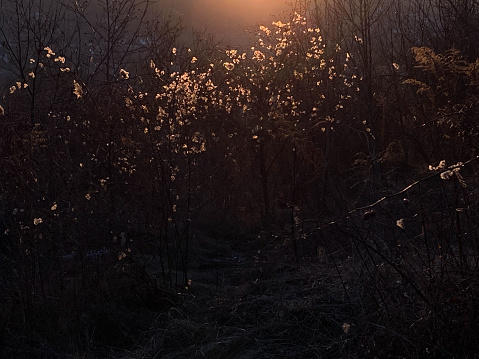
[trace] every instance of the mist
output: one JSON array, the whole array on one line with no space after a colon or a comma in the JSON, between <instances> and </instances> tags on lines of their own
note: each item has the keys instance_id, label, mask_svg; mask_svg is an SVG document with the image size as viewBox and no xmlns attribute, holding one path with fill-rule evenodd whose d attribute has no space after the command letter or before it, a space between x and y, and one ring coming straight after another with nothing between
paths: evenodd
<instances>
[{"instance_id":1,"label":"mist","mask_svg":"<svg viewBox=\"0 0 479 359\"><path fill-rule=\"evenodd\" d=\"M165 9L181 19L185 30L198 29L213 33L217 39L233 45L237 45L246 41L248 37L246 30L250 30L260 25L270 26L273 20L280 18L284 20L285 15L290 12L291 6L287 4L284 0L245 0L241 1L235 0L166 0L162 3Z\"/></svg>"}]
</instances>

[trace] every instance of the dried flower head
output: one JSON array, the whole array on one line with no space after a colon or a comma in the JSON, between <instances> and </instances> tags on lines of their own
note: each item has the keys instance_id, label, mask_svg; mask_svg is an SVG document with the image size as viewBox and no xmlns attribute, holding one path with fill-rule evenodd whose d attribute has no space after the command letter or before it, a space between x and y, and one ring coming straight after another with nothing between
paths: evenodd
<instances>
[{"instance_id":1,"label":"dried flower head","mask_svg":"<svg viewBox=\"0 0 479 359\"><path fill-rule=\"evenodd\" d=\"M83 90L80 84L75 80L73 80L74 88L73 92L77 97L78 98L82 98L83 94Z\"/></svg>"},{"instance_id":2,"label":"dried flower head","mask_svg":"<svg viewBox=\"0 0 479 359\"><path fill-rule=\"evenodd\" d=\"M128 72L124 69L120 69L120 76L124 79L128 79L129 77L129 72Z\"/></svg>"},{"instance_id":3,"label":"dried flower head","mask_svg":"<svg viewBox=\"0 0 479 359\"><path fill-rule=\"evenodd\" d=\"M234 63L226 62L223 64L225 68L229 71L233 70L234 68Z\"/></svg>"}]
</instances>

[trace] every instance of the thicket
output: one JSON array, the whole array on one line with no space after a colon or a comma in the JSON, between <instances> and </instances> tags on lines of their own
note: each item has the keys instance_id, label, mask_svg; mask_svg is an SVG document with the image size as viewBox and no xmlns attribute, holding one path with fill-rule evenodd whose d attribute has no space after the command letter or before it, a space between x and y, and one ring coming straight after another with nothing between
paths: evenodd
<instances>
[{"instance_id":1,"label":"thicket","mask_svg":"<svg viewBox=\"0 0 479 359\"><path fill-rule=\"evenodd\" d=\"M297 3L290 19L259 26L249 48L232 48L195 33L186 44L180 42L181 25L174 17L152 11L154 4L148 0L100 0L92 4L69 1L24 0L0 2L1 71L3 96L0 103L0 284L1 356L57 357L71 353L100 352L102 347L130 347L136 335L146 330L136 319L144 308L159 312L176 304L190 284L189 267L192 245L198 236L235 240L265 232L273 233L279 246L298 262L326 260L337 273L335 286L341 288L350 316L339 324L341 355L416 357L474 357L479 324L477 271L479 264L477 198L478 120L478 5L476 1L413 0L409 1L349 0Z\"/></svg>"}]
</instances>

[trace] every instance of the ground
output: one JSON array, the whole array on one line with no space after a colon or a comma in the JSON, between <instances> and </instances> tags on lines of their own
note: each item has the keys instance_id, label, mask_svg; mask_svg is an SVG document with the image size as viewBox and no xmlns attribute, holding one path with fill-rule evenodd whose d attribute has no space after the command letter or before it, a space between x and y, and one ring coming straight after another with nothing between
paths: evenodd
<instances>
[{"instance_id":1,"label":"ground","mask_svg":"<svg viewBox=\"0 0 479 359\"><path fill-rule=\"evenodd\" d=\"M190 275L192 281L190 288L182 293L182 300L180 304L159 315L151 329L143 334L141 349L130 351L129 356L137 358L314 358L325 357L340 358L348 346L348 337L353 329L350 323L351 307L344 296L342 288L336 286L337 276L329 263L322 257L296 259L291 252L289 244L282 239L266 236L242 241L230 242L226 239L213 240L206 238L191 246L198 251L192 261Z\"/></svg>"}]
</instances>

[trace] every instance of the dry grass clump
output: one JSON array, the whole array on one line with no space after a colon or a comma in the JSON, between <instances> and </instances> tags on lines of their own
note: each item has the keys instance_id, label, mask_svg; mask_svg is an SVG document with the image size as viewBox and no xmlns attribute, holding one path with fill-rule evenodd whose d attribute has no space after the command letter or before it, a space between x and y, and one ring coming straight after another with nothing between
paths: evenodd
<instances>
[{"instance_id":1,"label":"dry grass clump","mask_svg":"<svg viewBox=\"0 0 479 359\"><path fill-rule=\"evenodd\" d=\"M1 304L0 311L2 323L9 330L2 330L0 338L0 357L11 358L64 358L76 352L97 358L104 357L118 357L117 353L135 346L141 334L151 326L155 313L173 305L175 298L169 293L157 287L151 278L140 278L138 273L129 266L125 268L116 266L105 258L96 258L79 264L77 269L77 259L64 258L57 259L62 262L54 276L55 281L44 280L43 292L57 294L43 295L39 288L31 286L38 291L34 300L29 301L24 287L7 284L4 289L11 291ZM54 283L56 292L46 285ZM27 283L19 283L26 287Z\"/></svg>"},{"instance_id":2,"label":"dry grass clump","mask_svg":"<svg viewBox=\"0 0 479 359\"><path fill-rule=\"evenodd\" d=\"M350 334L354 329L351 323L352 309L341 288L333 285L337 281L336 274L324 263L316 263L298 264L284 261L284 248L279 248L275 251L264 252L260 249L253 258L247 258L247 253L236 252L237 256L245 258L243 262L231 261L230 266L224 266L218 269L220 277L224 278L222 285L217 287L203 271L204 278L196 272L197 277L191 288L192 294L179 308L173 308L166 314L158 316L155 327L150 333L146 334L147 342L136 354L137 358L161 357L166 358L198 357L217 358L301 358L324 357L338 358L347 353L351 341ZM201 286L200 293L195 292L195 284ZM213 296L203 295L209 292L216 292ZM283 265L278 261L283 256Z\"/></svg>"},{"instance_id":3,"label":"dry grass clump","mask_svg":"<svg viewBox=\"0 0 479 359\"><path fill-rule=\"evenodd\" d=\"M158 318L149 338L149 343L137 352L137 357L161 357L170 358L193 357L220 358L408 358L474 358L479 325L478 256L475 226L477 219L472 212L456 210L463 200L471 200L456 192L436 191L434 187L426 193L432 196L443 196L439 204L420 191L408 193L410 200L399 203L384 203L375 209L375 215L364 220L362 213L336 221L328 226L318 226L307 232L298 228L295 237L288 236L256 239L229 249L226 256L207 263L197 257L197 268L192 271L193 284L188 298L181 306Z\"/></svg>"}]
</instances>

